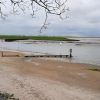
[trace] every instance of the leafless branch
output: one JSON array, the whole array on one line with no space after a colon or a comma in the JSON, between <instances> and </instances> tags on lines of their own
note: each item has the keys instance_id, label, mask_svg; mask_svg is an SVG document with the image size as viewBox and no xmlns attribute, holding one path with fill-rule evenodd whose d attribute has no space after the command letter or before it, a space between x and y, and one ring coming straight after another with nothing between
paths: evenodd
<instances>
[{"instance_id":1,"label":"leafless branch","mask_svg":"<svg viewBox=\"0 0 100 100\"><path fill-rule=\"evenodd\" d=\"M41 27L41 31L44 27L45 30L47 27L47 22L48 14L52 14L60 16L61 19L63 19L63 15L66 11L67 9L68 11L68 8L66 4L67 2L67 0L0 0L0 14L1 18L4 18L5 16L6 15L2 12L4 12L3 10L3 6L6 7L8 7L8 4L9 2L13 10L13 13L17 13L21 11L21 12L26 13L24 12L30 8L31 8L31 15L34 16L36 12L35 7L34 9L34 5L37 5L40 9L41 7L43 11L44 8L45 14L45 20L43 26ZM7 9L8 8L4 9L7 10Z\"/></svg>"}]
</instances>

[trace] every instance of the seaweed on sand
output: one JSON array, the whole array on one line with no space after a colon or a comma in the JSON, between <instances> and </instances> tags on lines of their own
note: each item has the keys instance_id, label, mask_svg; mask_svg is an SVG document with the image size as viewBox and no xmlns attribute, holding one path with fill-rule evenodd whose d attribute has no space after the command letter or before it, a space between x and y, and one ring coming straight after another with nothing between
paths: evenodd
<instances>
[{"instance_id":1,"label":"seaweed on sand","mask_svg":"<svg viewBox=\"0 0 100 100\"><path fill-rule=\"evenodd\" d=\"M92 68L94 69L88 69L94 71L99 71L100 73L100 69L96 68Z\"/></svg>"}]
</instances>

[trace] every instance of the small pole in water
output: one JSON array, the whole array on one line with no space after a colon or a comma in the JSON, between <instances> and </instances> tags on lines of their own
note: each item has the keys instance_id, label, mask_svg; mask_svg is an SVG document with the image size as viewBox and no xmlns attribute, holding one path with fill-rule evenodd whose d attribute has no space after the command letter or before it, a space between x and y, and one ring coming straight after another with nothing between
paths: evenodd
<instances>
[{"instance_id":1,"label":"small pole in water","mask_svg":"<svg viewBox=\"0 0 100 100\"><path fill-rule=\"evenodd\" d=\"M3 45L1 47L2 47L1 53L1 57L3 57ZM3 43L3 41L2 39L2 45Z\"/></svg>"},{"instance_id":2,"label":"small pole in water","mask_svg":"<svg viewBox=\"0 0 100 100\"><path fill-rule=\"evenodd\" d=\"M70 53L69 57L72 58L72 49L68 50L70 51Z\"/></svg>"},{"instance_id":3,"label":"small pole in water","mask_svg":"<svg viewBox=\"0 0 100 100\"><path fill-rule=\"evenodd\" d=\"M1 51L1 57L3 57L3 51Z\"/></svg>"}]
</instances>

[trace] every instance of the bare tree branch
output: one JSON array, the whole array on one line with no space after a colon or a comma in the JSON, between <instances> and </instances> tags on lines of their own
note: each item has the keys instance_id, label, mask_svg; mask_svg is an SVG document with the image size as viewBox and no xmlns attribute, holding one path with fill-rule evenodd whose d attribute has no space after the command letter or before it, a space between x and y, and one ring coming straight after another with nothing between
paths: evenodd
<instances>
[{"instance_id":1,"label":"bare tree branch","mask_svg":"<svg viewBox=\"0 0 100 100\"><path fill-rule=\"evenodd\" d=\"M43 11L44 8L45 14L45 20L43 25L42 26L40 32L42 29L46 29L48 24L47 23L48 14L53 14L59 16L62 20L63 18L63 14L67 12L65 11L68 11L69 10L66 4L67 2L67 0L0 0L0 14L1 18L2 18L4 19L6 15L4 14L3 7L6 7L5 10L9 10L7 9L8 5L9 2L13 10L13 13L17 14L21 12L26 13L24 12L30 8L31 8L31 13L32 17L34 16L37 11L36 10L34 7L35 5L39 7L40 9L41 7Z\"/></svg>"}]
</instances>

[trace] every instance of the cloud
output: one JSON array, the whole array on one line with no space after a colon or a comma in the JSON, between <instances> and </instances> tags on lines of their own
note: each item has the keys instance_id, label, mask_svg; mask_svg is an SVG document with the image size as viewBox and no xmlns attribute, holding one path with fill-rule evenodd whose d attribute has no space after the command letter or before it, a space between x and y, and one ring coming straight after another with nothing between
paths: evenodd
<instances>
[{"instance_id":1,"label":"cloud","mask_svg":"<svg viewBox=\"0 0 100 100\"><path fill-rule=\"evenodd\" d=\"M0 20L0 33L11 34L35 35L67 35L84 36L100 36L100 27L99 29L100 23L100 0L69 0L67 4L69 6L70 10L69 12L66 12L68 17L70 17L65 20L63 20L59 19L59 17L52 15L49 16L48 20L50 24L47 30L44 30L42 34L39 33L39 30L43 23L45 18L44 13L40 11L39 15L38 13L35 19L34 17L33 20L30 15L22 15L16 16L12 15L7 18L6 21L4 21Z\"/></svg>"}]
</instances>

